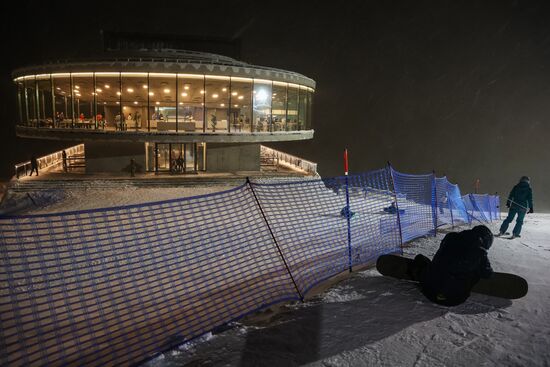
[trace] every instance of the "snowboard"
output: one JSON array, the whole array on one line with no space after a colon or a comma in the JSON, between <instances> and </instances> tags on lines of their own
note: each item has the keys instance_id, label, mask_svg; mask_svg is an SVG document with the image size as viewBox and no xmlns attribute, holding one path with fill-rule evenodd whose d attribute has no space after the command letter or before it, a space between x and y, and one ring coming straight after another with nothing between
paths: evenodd
<instances>
[{"instance_id":1,"label":"snowboard","mask_svg":"<svg viewBox=\"0 0 550 367\"><path fill-rule=\"evenodd\" d=\"M528 291L528 282L523 278L514 274L499 272L494 272L491 278L481 280L473 286L472 292L508 299L519 299L526 295ZM377 260L376 266L378 271L383 275L399 279L415 281L408 272L408 268L413 260L402 256L387 254L389 255L381 255Z\"/></svg>"}]
</instances>

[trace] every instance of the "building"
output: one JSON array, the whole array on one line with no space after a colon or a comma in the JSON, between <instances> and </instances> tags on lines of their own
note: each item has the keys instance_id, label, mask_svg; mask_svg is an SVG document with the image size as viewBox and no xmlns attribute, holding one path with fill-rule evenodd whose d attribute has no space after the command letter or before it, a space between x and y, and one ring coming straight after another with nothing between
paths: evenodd
<instances>
[{"instance_id":1,"label":"building","mask_svg":"<svg viewBox=\"0 0 550 367\"><path fill-rule=\"evenodd\" d=\"M260 143L312 139L314 132L312 125L312 107L315 81L297 73L271 68L252 65L224 56L194 51L162 50L162 52L128 51L123 54L106 54L93 59L62 61L18 69L12 73L16 87L19 119L16 129L17 136L28 138L81 141L85 144L86 173L119 172L127 166L132 158L145 171L158 173L171 171L184 173L199 172L260 171Z\"/></svg>"}]
</instances>

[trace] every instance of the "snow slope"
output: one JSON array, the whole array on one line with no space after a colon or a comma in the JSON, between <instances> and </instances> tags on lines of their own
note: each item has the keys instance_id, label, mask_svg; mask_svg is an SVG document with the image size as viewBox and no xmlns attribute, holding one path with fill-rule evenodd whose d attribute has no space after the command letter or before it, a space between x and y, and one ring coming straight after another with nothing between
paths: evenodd
<instances>
[{"instance_id":1,"label":"snow slope","mask_svg":"<svg viewBox=\"0 0 550 367\"><path fill-rule=\"evenodd\" d=\"M530 290L526 297L513 301L473 294L467 302L457 307L448 308L430 303L418 291L413 283L382 277L374 268L358 273L304 304L287 305L268 322L252 324L234 323L231 328L207 335L146 363L149 366L328 366L550 366L550 214L527 215L522 238L513 240L496 238L489 254L494 270L516 273L528 279ZM447 230L443 230L434 238L421 238L405 249L405 254L412 257L419 252L432 257ZM499 223L490 226L495 232Z\"/></svg>"},{"instance_id":2,"label":"snow slope","mask_svg":"<svg viewBox=\"0 0 550 367\"><path fill-rule=\"evenodd\" d=\"M536 214L527 216L522 239L496 239L489 255L495 270L515 273L524 276L530 284L529 294L524 299L509 301L475 294L463 305L451 309L429 303L417 290L414 284L383 277L374 269L358 273L304 304L287 305L267 323L236 323L184 345L144 364L150 366L221 365L226 366L363 366L367 365L396 366L550 366L550 227L550 214ZM193 195L198 191L184 188L163 189L161 198L158 190L129 187L122 187L118 190L90 189L66 192L66 196L58 202L45 208L29 210L35 213L75 210L114 205L123 205ZM445 230L436 237L420 238L405 249L405 254L412 257L419 252L433 257ZM209 187L199 194L227 189L225 187ZM499 223L492 226L495 233Z\"/></svg>"}]
</instances>

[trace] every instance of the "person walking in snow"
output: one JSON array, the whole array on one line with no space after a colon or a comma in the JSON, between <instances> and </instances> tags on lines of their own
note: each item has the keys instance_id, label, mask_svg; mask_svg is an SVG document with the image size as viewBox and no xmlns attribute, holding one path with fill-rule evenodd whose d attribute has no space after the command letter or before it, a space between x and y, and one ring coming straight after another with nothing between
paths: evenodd
<instances>
[{"instance_id":1,"label":"person walking in snow","mask_svg":"<svg viewBox=\"0 0 550 367\"><path fill-rule=\"evenodd\" d=\"M491 278L493 271L487 253L493 242L493 235L490 229L482 224L471 229L458 232L450 232L443 239L437 252L432 260L420 254L415 257L408 270L413 280L419 281L422 293L432 302L447 306L459 305L467 300L474 285L482 278Z\"/></svg>"},{"instance_id":2,"label":"person walking in snow","mask_svg":"<svg viewBox=\"0 0 550 367\"><path fill-rule=\"evenodd\" d=\"M506 202L506 205L509 209L508 215L500 227L499 235L505 235L509 225L517 214L516 224L515 225L512 232L512 238L520 237L522 227L525 215L528 213L534 213L533 209L532 190L530 186L530 180L528 176L522 176L518 184L515 185L511 191Z\"/></svg>"}]
</instances>

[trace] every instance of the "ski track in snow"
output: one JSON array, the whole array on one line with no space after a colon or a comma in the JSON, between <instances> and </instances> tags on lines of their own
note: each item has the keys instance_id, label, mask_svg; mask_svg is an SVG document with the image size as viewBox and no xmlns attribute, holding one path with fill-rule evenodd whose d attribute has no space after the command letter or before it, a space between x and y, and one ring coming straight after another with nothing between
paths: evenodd
<instances>
[{"instance_id":1,"label":"ski track in snow","mask_svg":"<svg viewBox=\"0 0 550 367\"><path fill-rule=\"evenodd\" d=\"M433 304L423 297L414 283L382 277L375 269L369 269L341 282L308 302L288 305L268 324L252 326L235 323L233 328L194 343L190 348L165 353L163 357L147 362L145 366L313 366L317 367L364 366L550 366L550 214L536 214L527 216L521 238L512 240L496 238L489 254L494 270L520 274L528 280L530 288L526 298L510 301L473 293L465 304L449 308ZM435 237L422 237L404 249L404 255L411 257L419 253L433 257L442 238L451 229L444 229ZM489 226L496 232L500 221Z\"/></svg>"}]
</instances>

